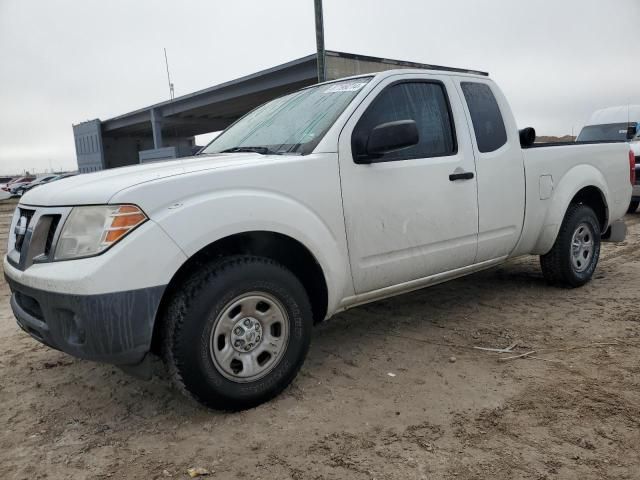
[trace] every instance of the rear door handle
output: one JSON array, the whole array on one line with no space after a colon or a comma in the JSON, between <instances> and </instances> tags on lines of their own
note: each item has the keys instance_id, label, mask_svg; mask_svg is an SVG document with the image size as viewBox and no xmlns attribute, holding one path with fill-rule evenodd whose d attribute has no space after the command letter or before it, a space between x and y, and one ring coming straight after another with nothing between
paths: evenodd
<instances>
[{"instance_id":1,"label":"rear door handle","mask_svg":"<svg viewBox=\"0 0 640 480\"><path fill-rule=\"evenodd\" d=\"M454 173L449 175L449 180L451 181L466 180L473 179L474 177L474 173L472 172L463 172L459 173Z\"/></svg>"}]
</instances>

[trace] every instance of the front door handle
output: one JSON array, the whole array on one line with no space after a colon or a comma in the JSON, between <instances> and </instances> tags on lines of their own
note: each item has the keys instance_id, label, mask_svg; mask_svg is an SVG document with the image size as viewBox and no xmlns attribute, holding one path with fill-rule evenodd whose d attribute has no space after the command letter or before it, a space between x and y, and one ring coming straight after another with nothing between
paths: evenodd
<instances>
[{"instance_id":1,"label":"front door handle","mask_svg":"<svg viewBox=\"0 0 640 480\"><path fill-rule=\"evenodd\" d=\"M463 172L459 173L454 173L449 175L449 181L466 180L473 179L474 177L474 173L472 172Z\"/></svg>"}]
</instances>

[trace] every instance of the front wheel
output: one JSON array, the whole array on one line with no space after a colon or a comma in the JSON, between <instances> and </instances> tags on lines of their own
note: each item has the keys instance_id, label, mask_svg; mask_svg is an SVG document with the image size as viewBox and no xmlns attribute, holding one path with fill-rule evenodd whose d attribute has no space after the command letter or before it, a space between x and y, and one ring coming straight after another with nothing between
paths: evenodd
<instances>
[{"instance_id":1,"label":"front wheel","mask_svg":"<svg viewBox=\"0 0 640 480\"><path fill-rule=\"evenodd\" d=\"M640 201L636 200L632 200L634 201L631 201L627 211L627 213L635 213L640 205Z\"/></svg>"},{"instance_id":2,"label":"front wheel","mask_svg":"<svg viewBox=\"0 0 640 480\"><path fill-rule=\"evenodd\" d=\"M196 272L170 302L163 319L163 356L175 384L183 391L209 407L227 410L238 410L253 407L274 397L292 382L304 361L309 347L313 322L310 304L306 291L296 276L280 264L265 258L249 256L234 256L206 265Z\"/></svg>"},{"instance_id":3,"label":"front wheel","mask_svg":"<svg viewBox=\"0 0 640 480\"><path fill-rule=\"evenodd\" d=\"M555 242L551 250L540 258L541 265L544 277L550 284L558 284L570 287L582 286L591 279L597 265L600 253L601 237L600 224L593 210L585 205L578 204L570 206L566 214Z\"/></svg>"}]
</instances>

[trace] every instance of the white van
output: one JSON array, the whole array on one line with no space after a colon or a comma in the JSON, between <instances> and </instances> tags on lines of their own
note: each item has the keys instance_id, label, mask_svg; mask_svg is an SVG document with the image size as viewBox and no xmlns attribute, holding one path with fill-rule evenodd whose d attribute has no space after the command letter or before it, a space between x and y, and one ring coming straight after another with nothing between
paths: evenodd
<instances>
[{"instance_id":1,"label":"white van","mask_svg":"<svg viewBox=\"0 0 640 480\"><path fill-rule=\"evenodd\" d=\"M594 112L587 123L583 128L576 140L577 142L602 141L629 141L635 156L635 183L628 213L634 213L640 204L640 105L626 105L607 108Z\"/></svg>"}]
</instances>

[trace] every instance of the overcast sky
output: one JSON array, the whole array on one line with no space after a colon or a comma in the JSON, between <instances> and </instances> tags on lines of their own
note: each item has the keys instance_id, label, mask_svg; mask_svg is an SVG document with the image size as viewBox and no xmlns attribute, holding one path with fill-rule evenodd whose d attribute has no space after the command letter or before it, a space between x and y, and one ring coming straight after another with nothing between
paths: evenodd
<instances>
[{"instance_id":1,"label":"overcast sky","mask_svg":"<svg viewBox=\"0 0 640 480\"><path fill-rule=\"evenodd\" d=\"M169 98L162 47L167 48L176 95L182 95L315 52L313 0L170 0L0 0L0 173L76 167L72 124L95 118L105 119ZM640 0L631 0L324 0L326 45L328 49L428 63L487 70L500 85L510 101L520 127L534 126L540 134L563 135L578 132L593 110L614 105L640 103Z\"/></svg>"}]
</instances>

